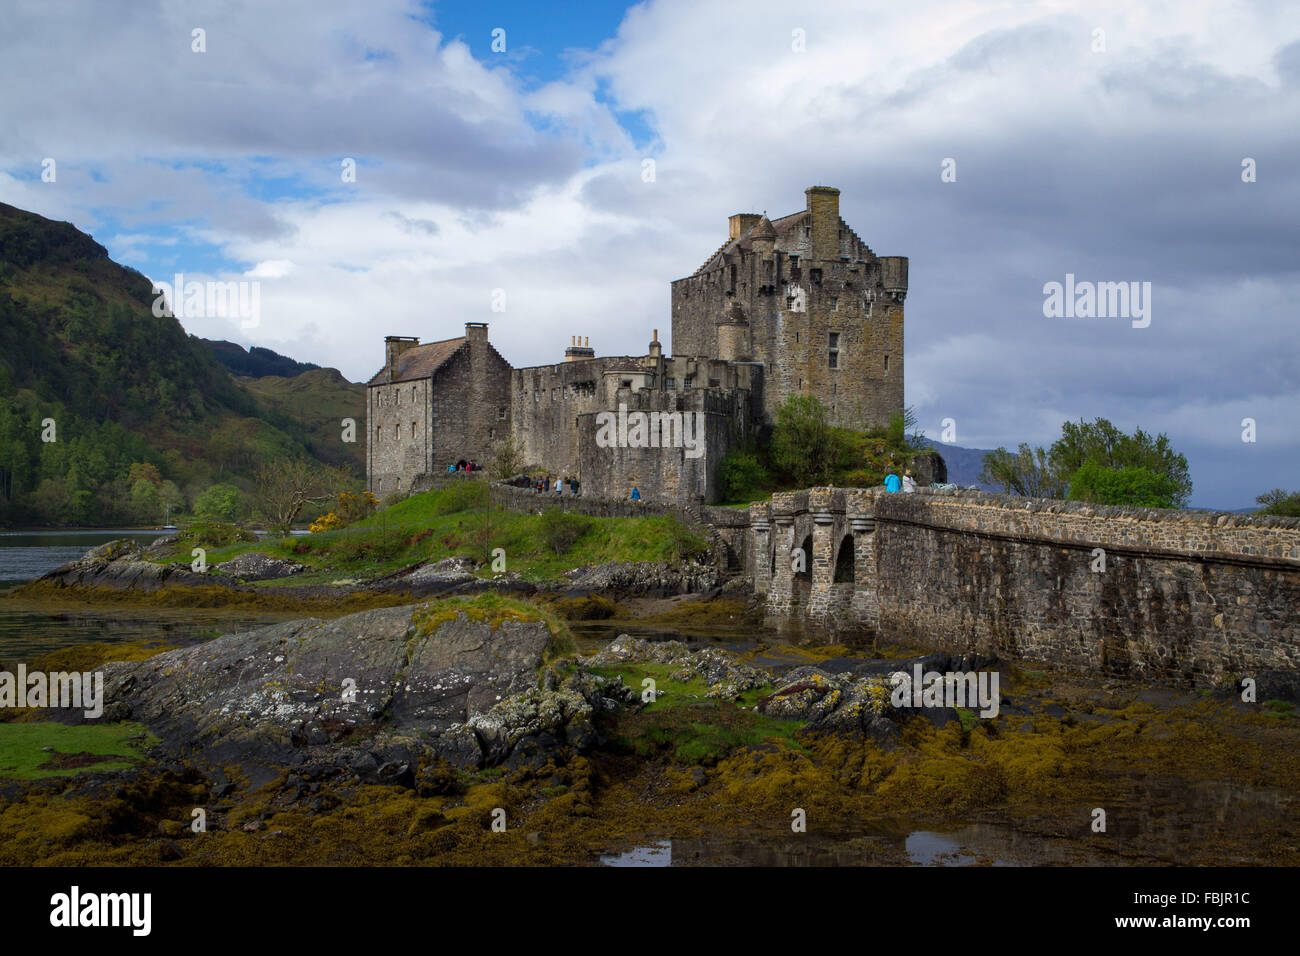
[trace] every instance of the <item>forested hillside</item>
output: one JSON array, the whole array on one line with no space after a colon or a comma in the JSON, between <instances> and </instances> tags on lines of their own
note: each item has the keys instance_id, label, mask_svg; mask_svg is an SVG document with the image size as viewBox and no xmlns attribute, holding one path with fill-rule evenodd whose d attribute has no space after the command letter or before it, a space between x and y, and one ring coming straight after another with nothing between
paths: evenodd
<instances>
[{"instance_id":1,"label":"forested hillside","mask_svg":"<svg viewBox=\"0 0 1300 956\"><path fill-rule=\"evenodd\" d=\"M151 282L140 273L112 262L103 247L73 227L0 203L0 524L159 524L168 505L174 515L197 509L211 486L220 485L228 517L233 493L236 511L246 514L253 503L252 471L258 461L299 457L356 462L354 449L339 441L339 432L297 420L286 407L276 408L239 386L203 339L188 335L175 318L153 316Z\"/></svg>"}]
</instances>

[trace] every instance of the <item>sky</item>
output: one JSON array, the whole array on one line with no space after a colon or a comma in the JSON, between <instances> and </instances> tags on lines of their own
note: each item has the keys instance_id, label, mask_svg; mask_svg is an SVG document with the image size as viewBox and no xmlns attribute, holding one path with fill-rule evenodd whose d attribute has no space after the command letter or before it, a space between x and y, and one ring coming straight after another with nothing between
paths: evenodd
<instances>
[{"instance_id":1,"label":"sky","mask_svg":"<svg viewBox=\"0 0 1300 956\"><path fill-rule=\"evenodd\" d=\"M189 333L266 347L365 380L382 365L384 334L453 338L468 321L488 321L492 341L514 366L559 362L573 334L587 335L599 354L644 354L653 329L669 340L669 282L692 273L726 238L727 216L745 210L781 216L803 209L806 186L839 186L842 217L877 254L910 257L905 356L906 399L927 436L972 448L1052 443L1064 421L1105 417L1126 430L1163 431L1190 462L1194 507L1247 508L1262 491L1300 486L1300 6L1284 2L911 1L907 3L669 0L636 3L202 2L9 0L0 45L0 200L75 225L152 280L257 282L257 315L184 315ZM1149 310L1142 318L1047 315L1048 288L1074 283L1136 283Z\"/></svg>"}]
</instances>

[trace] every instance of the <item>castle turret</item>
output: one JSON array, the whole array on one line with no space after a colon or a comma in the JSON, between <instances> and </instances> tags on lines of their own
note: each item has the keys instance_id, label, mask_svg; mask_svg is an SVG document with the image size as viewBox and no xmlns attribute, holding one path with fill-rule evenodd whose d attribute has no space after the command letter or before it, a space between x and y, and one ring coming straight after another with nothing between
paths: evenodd
<instances>
[{"instance_id":1,"label":"castle turret","mask_svg":"<svg viewBox=\"0 0 1300 956\"><path fill-rule=\"evenodd\" d=\"M717 331L718 351L718 358L724 361L748 361L750 354L750 327L740 303L734 301L718 325Z\"/></svg>"},{"instance_id":2,"label":"castle turret","mask_svg":"<svg viewBox=\"0 0 1300 956\"><path fill-rule=\"evenodd\" d=\"M839 257L840 242L839 189L825 186L813 186L805 190L806 198L806 207L811 216L811 252L813 260L833 260Z\"/></svg>"}]
</instances>

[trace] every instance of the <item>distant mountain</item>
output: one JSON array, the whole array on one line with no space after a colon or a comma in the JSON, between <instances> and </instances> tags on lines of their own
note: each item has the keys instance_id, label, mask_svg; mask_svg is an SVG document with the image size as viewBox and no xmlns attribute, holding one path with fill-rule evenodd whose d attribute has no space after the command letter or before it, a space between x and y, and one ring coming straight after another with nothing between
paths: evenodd
<instances>
[{"instance_id":1,"label":"distant mountain","mask_svg":"<svg viewBox=\"0 0 1300 956\"><path fill-rule=\"evenodd\" d=\"M924 443L932 446L943 458L947 466L947 482L966 488L973 486L989 491L1000 491L1000 487L980 483L979 476L983 467L983 457L991 449L973 449L926 439Z\"/></svg>"},{"instance_id":2,"label":"distant mountain","mask_svg":"<svg viewBox=\"0 0 1300 956\"><path fill-rule=\"evenodd\" d=\"M176 318L153 315L154 294L148 277L113 262L102 245L70 225L0 203L0 524L118 524L130 521L159 522L166 504L176 513L188 509L209 485L224 481L249 492L258 462L308 454L322 461L357 462L356 449L341 442L339 428L324 429L324 414L338 414L344 386L324 375L319 408L300 394L292 400L273 400L274 385L260 391L238 384L205 341L187 334ZM364 401L354 406L364 446Z\"/></svg>"},{"instance_id":3,"label":"distant mountain","mask_svg":"<svg viewBox=\"0 0 1300 956\"><path fill-rule=\"evenodd\" d=\"M214 356L235 376L258 378L269 376L293 377L307 371L319 369L318 365L300 362L269 349L253 345L248 351L238 344L223 340L199 339L211 349Z\"/></svg>"}]
</instances>

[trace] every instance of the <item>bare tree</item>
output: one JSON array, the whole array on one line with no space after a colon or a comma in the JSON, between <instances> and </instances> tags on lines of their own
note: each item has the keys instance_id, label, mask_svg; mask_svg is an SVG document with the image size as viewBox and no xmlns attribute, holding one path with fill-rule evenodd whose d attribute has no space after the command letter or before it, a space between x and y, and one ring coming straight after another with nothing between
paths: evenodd
<instances>
[{"instance_id":1,"label":"bare tree","mask_svg":"<svg viewBox=\"0 0 1300 956\"><path fill-rule=\"evenodd\" d=\"M284 533L289 530L307 504L324 501L334 497L352 483L352 479L345 469L326 467L304 459L279 459L259 464L256 475L260 507L272 529Z\"/></svg>"}]
</instances>

